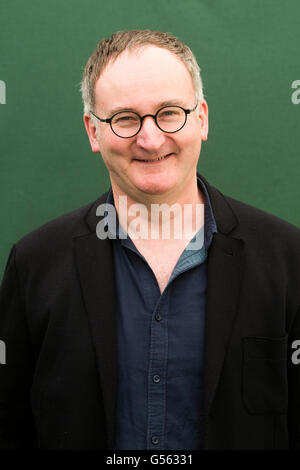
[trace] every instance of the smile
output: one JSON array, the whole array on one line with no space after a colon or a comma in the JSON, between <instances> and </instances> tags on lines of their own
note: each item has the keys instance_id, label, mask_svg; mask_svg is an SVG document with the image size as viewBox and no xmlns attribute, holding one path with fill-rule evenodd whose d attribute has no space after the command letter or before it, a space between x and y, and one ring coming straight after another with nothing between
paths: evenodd
<instances>
[{"instance_id":1,"label":"smile","mask_svg":"<svg viewBox=\"0 0 300 470\"><path fill-rule=\"evenodd\" d=\"M141 160L143 159L137 159L137 161L150 163L154 162L158 162L159 161L164 160L170 157L173 154L168 154L168 155L156 158L157 159L147 159Z\"/></svg>"}]
</instances>

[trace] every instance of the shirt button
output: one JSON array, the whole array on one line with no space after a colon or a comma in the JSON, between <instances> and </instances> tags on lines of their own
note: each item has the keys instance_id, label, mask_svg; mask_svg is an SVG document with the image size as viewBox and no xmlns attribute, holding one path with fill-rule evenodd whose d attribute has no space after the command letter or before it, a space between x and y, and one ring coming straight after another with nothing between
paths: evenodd
<instances>
[{"instance_id":1,"label":"shirt button","mask_svg":"<svg viewBox=\"0 0 300 470\"><path fill-rule=\"evenodd\" d=\"M156 321L161 321L162 320L162 316L158 313L156 313L155 317Z\"/></svg>"},{"instance_id":2,"label":"shirt button","mask_svg":"<svg viewBox=\"0 0 300 470\"><path fill-rule=\"evenodd\" d=\"M161 379L159 375L154 375L153 378L153 382L155 383L159 383Z\"/></svg>"},{"instance_id":3,"label":"shirt button","mask_svg":"<svg viewBox=\"0 0 300 470\"><path fill-rule=\"evenodd\" d=\"M159 442L159 440L157 436L154 436L151 438L152 444L157 445Z\"/></svg>"}]
</instances>

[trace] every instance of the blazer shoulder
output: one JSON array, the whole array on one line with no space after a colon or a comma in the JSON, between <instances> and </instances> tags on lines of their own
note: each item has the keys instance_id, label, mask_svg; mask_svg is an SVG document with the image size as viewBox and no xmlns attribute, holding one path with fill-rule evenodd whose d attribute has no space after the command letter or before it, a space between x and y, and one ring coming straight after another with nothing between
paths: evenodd
<instances>
[{"instance_id":1,"label":"blazer shoulder","mask_svg":"<svg viewBox=\"0 0 300 470\"><path fill-rule=\"evenodd\" d=\"M280 240L290 240L291 242L300 243L300 228L293 224L275 215L253 206L228 196L224 196L228 204L229 204L236 216L238 221L238 229L241 233L255 230L261 237L270 239L272 237L277 242Z\"/></svg>"},{"instance_id":2,"label":"blazer shoulder","mask_svg":"<svg viewBox=\"0 0 300 470\"><path fill-rule=\"evenodd\" d=\"M48 248L50 251L59 246L70 242L73 237L84 235L90 233L88 225L86 221L88 215L92 209L102 202L106 200L107 193L105 193L96 200L85 205L77 209L62 215L56 218L51 220L30 232L18 240L15 244L16 250L19 252L31 252L33 248L37 249L39 246L43 249Z\"/></svg>"}]
</instances>

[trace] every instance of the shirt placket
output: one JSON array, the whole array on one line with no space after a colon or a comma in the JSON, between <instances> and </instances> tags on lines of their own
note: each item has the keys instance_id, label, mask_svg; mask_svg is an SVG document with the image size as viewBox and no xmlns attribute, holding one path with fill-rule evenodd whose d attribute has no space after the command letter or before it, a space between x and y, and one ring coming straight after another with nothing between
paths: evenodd
<instances>
[{"instance_id":1,"label":"shirt placket","mask_svg":"<svg viewBox=\"0 0 300 470\"><path fill-rule=\"evenodd\" d=\"M148 380L148 414L147 437L147 448L150 450L159 450L164 449L165 441L166 405L167 369L168 347L168 315L167 317L169 295L166 289L160 298L152 315L150 331L150 350Z\"/></svg>"}]
</instances>

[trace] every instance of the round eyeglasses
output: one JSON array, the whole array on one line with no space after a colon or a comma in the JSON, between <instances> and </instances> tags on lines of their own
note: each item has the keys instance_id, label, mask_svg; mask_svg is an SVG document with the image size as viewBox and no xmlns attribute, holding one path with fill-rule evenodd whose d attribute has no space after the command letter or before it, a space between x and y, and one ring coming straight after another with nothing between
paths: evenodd
<instances>
[{"instance_id":1,"label":"round eyeglasses","mask_svg":"<svg viewBox=\"0 0 300 470\"><path fill-rule=\"evenodd\" d=\"M124 138L130 138L136 136L141 129L143 122L146 117L152 117L160 130L167 133L175 133L182 129L186 123L187 119L187 115L194 111L197 108L198 102L193 109L185 109L180 106L175 105L173 106L165 106L159 109L155 115L149 114L142 116L133 111L123 111L115 113L111 118L103 119L99 117L91 111L89 112L101 122L109 123L113 133L119 137Z\"/></svg>"}]
</instances>

